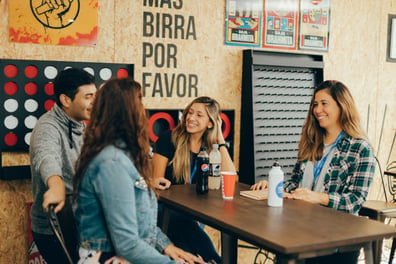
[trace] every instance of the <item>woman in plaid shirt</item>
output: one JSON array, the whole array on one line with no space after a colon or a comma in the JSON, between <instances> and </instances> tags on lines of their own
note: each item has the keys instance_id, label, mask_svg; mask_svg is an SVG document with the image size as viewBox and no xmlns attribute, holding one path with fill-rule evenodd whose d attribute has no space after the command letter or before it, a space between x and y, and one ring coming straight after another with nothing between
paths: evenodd
<instances>
[{"instance_id":1,"label":"woman in plaid shirt","mask_svg":"<svg viewBox=\"0 0 396 264\"><path fill-rule=\"evenodd\" d=\"M307 117L303 127L299 145L298 160L293 171L292 178L284 182L285 197L319 204L342 211L357 215L366 199L375 171L375 159L373 150L361 126L358 112L351 94L347 87L342 82L330 80L320 84L314 91ZM315 258L315 261L307 263L356 263L359 251L337 254L329 257ZM261 189L267 187L267 181L262 181L252 186L252 189Z\"/></svg>"}]
</instances>

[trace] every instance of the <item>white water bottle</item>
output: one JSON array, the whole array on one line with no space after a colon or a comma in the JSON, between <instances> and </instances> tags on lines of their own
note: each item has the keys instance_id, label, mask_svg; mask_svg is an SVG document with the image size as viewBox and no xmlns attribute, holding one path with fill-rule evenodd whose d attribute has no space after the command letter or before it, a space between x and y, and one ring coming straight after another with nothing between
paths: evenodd
<instances>
[{"instance_id":1,"label":"white water bottle","mask_svg":"<svg viewBox=\"0 0 396 264\"><path fill-rule=\"evenodd\" d=\"M283 190L284 174L278 162L275 162L269 172L268 201L268 205L274 207L282 207L283 205Z\"/></svg>"},{"instance_id":2,"label":"white water bottle","mask_svg":"<svg viewBox=\"0 0 396 264\"><path fill-rule=\"evenodd\" d=\"M221 176L221 153L220 153L218 144L213 144L213 147L209 155L210 170L209 177L208 185L210 190L218 190L220 189L221 181L220 182Z\"/></svg>"}]
</instances>

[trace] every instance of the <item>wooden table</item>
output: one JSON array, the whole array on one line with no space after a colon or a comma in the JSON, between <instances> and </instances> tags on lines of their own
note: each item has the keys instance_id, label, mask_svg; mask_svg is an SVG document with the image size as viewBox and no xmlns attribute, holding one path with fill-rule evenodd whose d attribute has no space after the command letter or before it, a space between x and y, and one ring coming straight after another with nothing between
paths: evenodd
<instances>
[{"instance_id":1,"label":"wooden table","mask_svg":"<svg viewBox=\"0 0 396 264\"><path fill-rule=\"evenodd\" d=\"M239 195L239 191L248 189L247 185L238 183L236 187L235 198L231 200L222 200L220 191L211 191L204 195L197 195L195 191L195 185L182 185L172 186L169 190L159 191L159 201L163 203L164 207L161 226L166 233L169 220L169 209L182 212L200 221L221 231L223 264L237 263L237 239L242 240L275 253L280 263L305 263L304 259L312 257L347 251L356 250L364 246L366 253L366 263L373 263L372 256L372 242L377 240L396 235L396 228L373 220L348 214L321 206L301 201L284 199L284 206L280 208L268 207L266 199L259 201L244 197Z\"/></svg>"}]
</instances>

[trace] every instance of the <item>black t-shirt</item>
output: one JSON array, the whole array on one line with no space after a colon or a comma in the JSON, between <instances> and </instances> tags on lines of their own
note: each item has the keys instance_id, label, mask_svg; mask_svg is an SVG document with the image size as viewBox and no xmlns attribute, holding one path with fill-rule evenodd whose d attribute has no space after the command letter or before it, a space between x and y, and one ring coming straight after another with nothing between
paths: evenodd
<instances>
[{"instance_id":1,"label":"black t-shirt","mask_svg":"<svg viewBox=\"0 0 396 264\"><path fill-rule=\"evenodd\" d=\"M182 180L178 182L173 176L173 165L168 164L172 161L173 157L174 159L175 151L175 147L171 139L171 130L167 131L162 133L159 137L155 144L154 151L156 153L168 158L168 163L165 173L165 178L169 180L169 182L170 180L172 185L182 184L186 183ZM190 151L190 163L192 168L192 172L190 168L190 174L191 172L193 176L192 183L195 183L195 173L196 169L194 171L194 167L196 168L196 164L197 158L198 153L194 153Z\"/></svg>"}]
</instances>

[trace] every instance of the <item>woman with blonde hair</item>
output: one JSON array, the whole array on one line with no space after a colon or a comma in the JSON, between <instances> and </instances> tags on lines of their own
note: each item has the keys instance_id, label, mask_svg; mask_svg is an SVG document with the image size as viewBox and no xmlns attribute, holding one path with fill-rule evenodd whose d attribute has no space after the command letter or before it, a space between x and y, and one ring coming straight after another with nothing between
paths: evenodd
<instances>
[{"instance_id":1,"label":"woman with blonde hair","mask_svg":"<svg viewBox=\"0 0 396 264\"><path fill-rule=\"evenodd\" d=\"M184 251L172 244L168 237L157 227L157 200L152 185L152 179L149 162L149 154L148 121L142 101L141 85L130 78L115 79L107 80L97 93L93 106L90 122L87 128L81 153L78 159L76 173L73 181L76 205L75 216L79 237L79 264L90 263L101 254L99 260L100 264L116 256L123 259L124 263L144 264L149 263L203 263L202 259Z\"/></svg>"},{"instance_id":2,"label":"woman with blonde hair","mask_svg":"<svg viewBox=\"0 0 396 264\"><path fill-rule=\"evenodd\" d=\"M375 172L375 159L372 147L368 141L366 135L361 126L358 113L352 95L346 86L339 81L329 80L318 85L314 91L306 120L303 126L301 138L299 145L298 159L291 178L284 183L284 191L287 198L303 200L308 202L320 204L324 206L357 215L365 201ZM310 263L357 263L359 251L339 253L326 257L314 258ZM262 181L252 186L252 189L261 189L267 187L267 181Z\"/></svg>"},{"instance_id":3,"label":"woman with blonde hair","mask_svg":"<svg viewBox=\"0 0 396 264\"><path fill-rule=\"evenodd\" d=\"M169 188L171 184L180 184L195 183L196 177L197 156L202 146L210 153L213 144L219 144L219 148L221 155L221 166L222 170L236 171L227 149L221 130L220 106L218 102L210 97L203 96L195 99L185 108L180 122L172 131L168 131L161 135L157 141L155 146L153 160L153 174L155 178L154 186L159 189L165 189ZM213 260L219 263L221 259L215 250L210 239L204 231L198 226L197 222L173 211L171 215L168 234L171 239L176 245L190 252L200 255L206 261Z\"/></svg>"}]
</instances>

